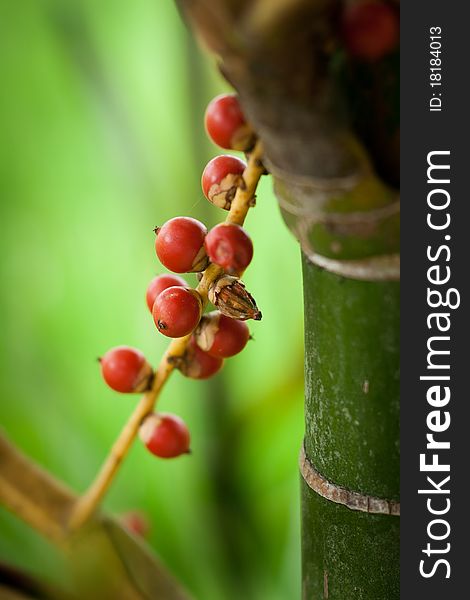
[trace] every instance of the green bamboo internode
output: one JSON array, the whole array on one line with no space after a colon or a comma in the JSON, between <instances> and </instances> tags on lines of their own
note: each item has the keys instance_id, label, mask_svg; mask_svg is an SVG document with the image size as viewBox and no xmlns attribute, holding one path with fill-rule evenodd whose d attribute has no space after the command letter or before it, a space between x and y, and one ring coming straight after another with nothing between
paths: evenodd
<instances>
[{"instance_id":1,"label":"green bamboo internode","mask_svg":"<svg viewBox=\"0 0 470 600\"><path fill-rule=\"evenodd\" d=\"M393 600L399 597L399 246L400 204L397 192L379 180L366 159L355 173L329 179L291 174L271 165L277 195L285 222L299 241L302 249L305 324L305 436L300 458L302 497L302 591L304 599L325 598L332 600Z\"/></svg>"},{"instance_id":2,"label":"green bamboo internode","mask_svg":"<svg viewBox=\"0 0 470 600\"><path fill-rule=\"evenodd\" d=\"M399 519L393 516L377 515L354 511L325 499L314 492L302 481L302 587L304 599L354 600L393 600L400 598L399 581Z\"/></svg>"},{"instance_id":3,"label":"green bamboo internode","mask_svg":"<svg viewBox=\"0 0 470 600\"><path fill-rule=\"evenodd\" d=\"M364 159L355 171L329 178L291 173L268 163L284 220L302 248L305 331L305 434L300 460L302 495L302 593L305 600L324 598L332 600L393 600L399 597L399 368L399 273L400 203L398 193L375 174L368 160Z\"/></svg>"},{"instance_id":4,"label":"green bamboo internode","mask_svg":"<svg viewBox=\"0 0 470 600\"><path fill-rule=\"evenodd\" d=\"M392 600L399 597L399 288L398 281L362 281L336 275L311 263L304 254L303 259L305 320L305 338L306 428L304 445L306 460L331 486L327 495L322 485L309 486L305 479L305 468L302 479L302 545L303 597L336 600ZM339 488L350 492L353 506L338 501L338 497L330 499ZM374 513L377 502L382 511Z\"/></svg>"}]
</instances>

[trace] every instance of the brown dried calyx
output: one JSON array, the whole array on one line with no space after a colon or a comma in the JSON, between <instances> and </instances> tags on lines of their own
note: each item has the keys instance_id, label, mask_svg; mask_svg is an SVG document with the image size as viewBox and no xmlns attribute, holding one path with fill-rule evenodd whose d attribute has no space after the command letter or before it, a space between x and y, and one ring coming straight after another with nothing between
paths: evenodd
<instances>
[{"instance_id":1,"label":"brown dried calyx","mask_svg":"<svg viewBox=\"0 0 470 600\"><path fill-rule=\"evenodd\" d=\"M209 263L209 259L206 253L204 246L202 246L199 251L194 258L191 268L190 272L200 273L206 269Z\"/></svg>"},{"instance_id":2,"label":"brown dried calyx","mask_svg":"<svg viewBox=\"0 0 470 600\"><path fill-rule=\"evenodd\" d=\"M250 123L245 123L238 127L234 133L231 139L230 143L231 149L241 151L247 153L251 152L257 140L257 136L252 127Z\"/></svg>"},{"instance_id":3,"label":"brown dried calyx","mask_svg":"<svg viewBox=\"0 0 470 600\"><path fill-rule=\"evenodd\" d=\"M232 201L235 196L238 187L244 188L245 184L242 175L232 173L228 173L219 183L213 183L209 190L208 195L209 201L216 206L225 210L230 210Z\"/></svg>"},{"instance_id":4,"label":"brown dried calyx","mask_svg":"<svg viewBox=\"0 0 470 600\"><path fill-rule=\"evenodd\" d=\"M219 323L221 314L220 311L212 311L212 312L204 314L201 318L198 326L193 334L197 344L202 350L206 352L210 350L213 345L216 335L219 330Z\"/></svg>"},{"instance_id":5,"label":"brown dried calyx","mask_svg":"<svg viewBox=\"0 0 470 600\"><path fill-rule=\"evenodd\" d=\"M132 393L142 393L147 391L151 389L154 378L154 371L151 365L146 361L145 361L134 383Z\"/></svg>"},{"instance_id":6,"label":"brown dried calyx","mask_svg":"<svg viewBox=\"0 0 470 600\"><path fill-rule=\"evenodd\" d=\"M242 281L235 277L227 275L221 275L210 287L208 293L208 297L211 303L223 314L229 317L241 320L249 320L247 319L261 320L262 315L258 308L254 299L246 289Z\"/></svg>"}]
</instances>

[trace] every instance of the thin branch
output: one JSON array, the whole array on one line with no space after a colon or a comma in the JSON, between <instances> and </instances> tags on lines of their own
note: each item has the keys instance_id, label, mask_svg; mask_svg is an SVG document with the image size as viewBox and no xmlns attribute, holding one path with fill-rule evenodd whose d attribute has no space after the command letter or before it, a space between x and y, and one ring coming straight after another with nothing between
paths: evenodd
<instances>
[{"instance_id":1,"label":"thin branch","mask_svg":"<svg viewBox=\"0 0 470 600\"><path fill-rule=\"evenodd\" d=\"M146 393L138 404L116 440L95 479L87 490L77 501L69 522L69 527L74 530L84 524L96 510L112 482L121 463L127 454L143 420L154 408L163 387L174 369L174 362L168 359L184 355L191 334L181 338L177 338L170 343L158 366L151 390ZM243 225L260 178L265 171L262 162L262 144L258 142L249 157L247 166L243 174L245 185L238 188L225 222ZM196 289L201 297L203 306L207 305L209 287L222 272L221 268L214 264L210 264L204 272L203 276Z\"/></svg>"}]
</instances>

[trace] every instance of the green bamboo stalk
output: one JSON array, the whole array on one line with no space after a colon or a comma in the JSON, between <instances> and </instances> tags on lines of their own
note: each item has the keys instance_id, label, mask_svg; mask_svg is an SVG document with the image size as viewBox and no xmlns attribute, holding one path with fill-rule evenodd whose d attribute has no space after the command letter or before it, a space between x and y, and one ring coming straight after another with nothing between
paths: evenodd
<instances>
[{"instance_id":1,"label":"green bamboo stalk","mask_svg":"<svg viewBox=\"0 0 470 600\"><path fill-rule=\"evenodd\" d=\"M399 597L399 235L399 202L395 193L370 172L365 171L363 176L328 181L274 172L275 188L286 223L299 240L302 248L305 327L305 436L301 455L302 495L302 567L303 599L328 598L332 600L392 600Z\"/></svg>"},{"instance_id":2,"label":"green bamboo stalk","mask_svg":"<svg viewBox=\"0 0 470 600\"><path fill-rule=\"evenodd\" d=\"M369 282L343 278L316 267L303 256L303 267L305 308L305 349L306 417L305 456L324 477L335 484L366 495L397 501L399 497L399 381L398 377L399 325L399 284L395 282ZM399 519L396 515L376 514L353 510L324 498L302 481L302 548L303 598L392 600L399 597Z\"/></svg>"}]
</instances>

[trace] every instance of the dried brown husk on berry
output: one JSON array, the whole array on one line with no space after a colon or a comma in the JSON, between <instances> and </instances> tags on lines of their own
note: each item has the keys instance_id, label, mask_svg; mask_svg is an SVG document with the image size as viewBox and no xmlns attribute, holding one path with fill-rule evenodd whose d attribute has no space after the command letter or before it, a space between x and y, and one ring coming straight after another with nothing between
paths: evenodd
<instances>
[{"instance_id":1,"label":"dried brown husk on berry","mask_svg":"<svg viewBox=\"0 0 470 600\"><path fill-rule=\"evenodd\" d=\"M198 379L200 375L201 371L201 367L199 363L195 358L195 351L194 344L191 340L186 349L183 355L178 357L169 357L169 362L173 364L184 376L194 379Z\"/></svg>"},{"instance_id":2,"label":"dried brown husk on berry","mask_svg":"<svg viewBox=\"0 0 470 600\"><path fill-rule=\"evenodd\" d=\"M220 311L213 311L202 316L199 324L194 333L194 337L199 348L206 352L212 348L215 337L219 329L219 323L221 314Z\"/></svg>"},{"instance_id":3,"label":"dried brown husk on berry","mask_svg":"<svg viewBox=\"0 0 470 600\"><path fill-rule=\"evenodd\" d=\"M196 272L198 273L204 271L207 267L209 263L209 259L206 253L204 246L202 246L196 255L193 261L190 272Z\"/></svg>"},{"instance_id":4,"label":"dried brown husk on berry","mask_svg":"<svg viewBox=\"0 0 470 600\"><path fill-rule=\"evenodd\" d=\"M209 201L216 206L225 210L230 210L232 201L235 196L238 187L244 188L245 184L242 175L239 174L229 173L218 183L214 183L209 189L208 194Z\"/></svg>"},{"instance_id":5,"label":"dried brown husk on berry","mask_svg":"<svg viewBox=\"0 0 470 600\"><path fill-rule=\"evenodd\" d=\"M151 389L153 381L154 376L154 372L152 366L146 361L145 361L134 383L133 393L142 393L147 391Z\"/></svg>"},{"instance_id":6,"label":"dried brown husk on berry","mask_svg":"<svg viewBox=\"0 0 470 600\"><path fill-rule=\"evenodd\" d=\"M190 340L183 355L177 356L170 356L167 360L185 376L194 379L206 379L216 373L223 366L223 359L211 356L202 350L198 345L194 336Z\"/></svg>"},{"instance_id":7,"label":"dried brown husk on berry","mask_svg":"<svg viewBox=\"0 0 470 600\"><path fill-rule=\"evenodd\" d=\"M249 123L245 123L245 124L238 127L231 139L231 149L244 152L250 152L253 148L257 140L257 136L252 127Z\"/></svg>"},{"instance_id":8,"label":"dried brown husk on berry","mask_svg":"<svg viewBox=\"0 0 470 600\"><path fill-rule=\"evenodd\" d=\"M229 317L240 320L249 320L247 319L261 320L262 316L258 308L254 299L246 289L244 283L236 277L226 275L222 275L210 287L208 293L208 298L217 309L223 314Z\"/></svg>"}]
</instances>

